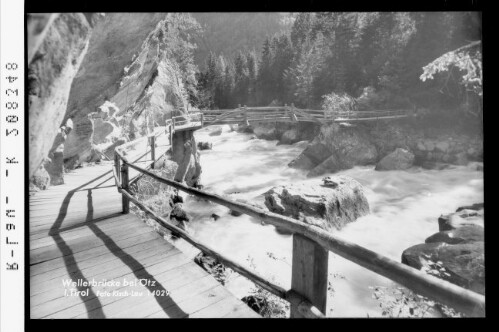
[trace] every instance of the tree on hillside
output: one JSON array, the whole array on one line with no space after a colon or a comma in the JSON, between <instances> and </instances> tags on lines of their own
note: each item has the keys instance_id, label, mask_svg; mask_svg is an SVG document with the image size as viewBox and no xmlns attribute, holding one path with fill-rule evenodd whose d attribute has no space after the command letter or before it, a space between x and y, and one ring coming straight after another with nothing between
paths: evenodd
<instances>
[{"instance_id":1,"label":"tree on hillside","mask_svg":"<svg viewBox=\"0 0 499 332\"><path fill-rule=\"evenodd\" d=\"M257 80L257 101L259 105L266 105L270 103L275 95L275 82L273 82L272 65L274 58L274 52L271 46L271 41L269 37L267 37L263 44L262 51Z\"/></svg>"},{"instance_id":2,"label":"tree on hillside","mask_svg":"<svg viewBox=\"0 0 499 332\"><path fill-rule=\"evenodd\" d=\"M248 77L249 81L247 101L248 105L257 106L256 93L257 85L256 87L257 82L258 68L258 61L257 56L254 51L249 51L246 55L248 71Z\"/></svg>"},{"instance_id":3,"label":"tree on hillside","mask_svg":"<svg viewBox=\"0 0 499 332\"><path fill-rule=\"evenodd\" d=\"M419 77L423 82L429 79L434 79L435 75L442 73L447 73L447 77L450 77L456 68L461 76L459 82L465 90L464 94L467 98L469 93L474 94L480 98L480 107L483 94L482 79L482 60L481 41L475 41L444 54L423 67L423 74ZM474 110L467 107L466 111L476 114L478 110ZM479 112L483 111L482 110L481 106L478 111Z\"/></svg>"},{"instance_id":4,"label":"tree on hillside","mask_svg":"<svg viewBox=\"0 0 499 332\"><path fill-rule=\"evenodd\" d=\"M239 51L234 60L235 78L234 97L236 104L241 104L243 105L247 103L248 94L249 88L249 73L246 55Z\"/></svg>"}]
</instances>

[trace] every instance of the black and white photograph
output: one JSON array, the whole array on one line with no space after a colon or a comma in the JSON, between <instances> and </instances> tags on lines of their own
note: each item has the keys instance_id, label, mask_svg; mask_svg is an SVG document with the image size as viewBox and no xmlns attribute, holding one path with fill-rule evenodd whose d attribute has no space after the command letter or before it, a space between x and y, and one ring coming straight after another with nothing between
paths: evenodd
<instances>
[{"instance_id":1,"label":"black and white photograph","mask_svg":"<svg viewBox=\"0 0 499 332\"><path fill-rule=\"evenodd\" d=\"M25 12L25 67L27 173L26 180L26 319L288 318L452 318L485 317L484 193L482 58L482 11L202 11L142 12L139 7L133 12Z\"/></svg>"}]
</instances>

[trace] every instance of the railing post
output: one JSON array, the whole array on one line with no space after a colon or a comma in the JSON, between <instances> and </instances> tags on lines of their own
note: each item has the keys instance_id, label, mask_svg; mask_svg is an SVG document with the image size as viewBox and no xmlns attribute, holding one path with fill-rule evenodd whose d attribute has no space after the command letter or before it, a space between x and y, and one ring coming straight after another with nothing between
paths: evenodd
<instances>
[{"instance_id":1,"label":"railing post","mask_svg":"<svg viewBox=\"0 0 499 332\"><path fill-rule=\"evenodd\" d=\"M291 118L293 122L297 122L298 120L294 111L295 107L293 102L291 105L290 113L291 111Z\"/></svg>"},{"instance_id":2,"label":"railing post","mask_svg":"<svg viewBox=\"0 0 499 332\"><path fill-rule=\"evenodd\" d=\"M299 234L295 233L293 237L292 277L290 288L307 299L324 314L326 314L327 293L328 285L328 257L329 251L325 249L317 243ZM296 304L291 304L290 318L300 318L304 316L300 313Z\"/></svg>"},{"instance_id":3,"label":"railing post","mask_svg":"<svg viewBox=\"0 0 499 332\"><path fill-rule=\"evenodd\" d=\"M128 190L129 184L129 173L128 166L125 161L121 167L121 186L124 191ZM122 195L122 213L124 214L128 214L129 212L129 199L124 195Z\"/></svg>"},{"instance_id":4,"label":"railing post","mask_svg":"<svg viewBox=\"0 0 499 332\"><path fill-rule=\"evenodd\" d=\"M154 135L150 137L151 153L151 157L152 161L151 168L154 169L155 159L155 135Z\"/></svg>"},{"instance_id":5,"label":"railing post","mask_svg":"<svg viewBox=\"0 0 499 332\"><path fill-rule=\"evenodd\" d=\"M120 160L119 155L115 150L114 157L114 161L115 165L116 175L118 177L118 181L122 182L121 181L121 176L120 171L121 173L120 164Z\"/></svg>"}]
</instances>

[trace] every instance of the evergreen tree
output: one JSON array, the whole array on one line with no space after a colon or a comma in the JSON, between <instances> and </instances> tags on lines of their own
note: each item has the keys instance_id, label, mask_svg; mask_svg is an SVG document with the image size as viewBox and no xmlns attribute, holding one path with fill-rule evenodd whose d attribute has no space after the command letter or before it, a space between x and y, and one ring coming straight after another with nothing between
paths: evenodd
<instances>
[{"instance_id":1,"label":"evergreen tree","mask_svg":"<svg viewBox=\"0 0 499 332\"><path fill-rule=\"evenodd\" d=\"M254 51L250 51L246 54L248 73L248 94L247 101L248 105L258 106L256 98L256 89L258 70L258 60L256 55Z\"/></svg>"},{"instance_id":2,"label":"evergreen tree","mask_svg":"<svg viewBox=\"0 0 499 332\"><path fill-rule=\"evenodd\" d=\"M273 76L271 70L274 56L270 38L268 36L264 42L262 50L262 54L258 71L257 84L257 103L260 105L268 105L272 100L275 93L275 87L272 82Z\"/></svg>"},{"instance_id":3,"label":"evergreen tree","mask_svg":"<svg viewBox=\"0 0 499 332\"><path fill-rule=\"evenodd\" d=\"M249 92L249 73L246 55L239 51L236 56L234 61L235 77L234 98L237 104L241 104L243 105L247 103Z\"/></svg>"}]
</instances>

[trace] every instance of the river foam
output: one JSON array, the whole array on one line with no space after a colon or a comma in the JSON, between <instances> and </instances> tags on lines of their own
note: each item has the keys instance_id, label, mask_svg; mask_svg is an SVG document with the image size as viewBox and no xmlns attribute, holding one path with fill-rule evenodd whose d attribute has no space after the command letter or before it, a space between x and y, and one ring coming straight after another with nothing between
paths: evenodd
<instances>
[{"instance_id":1,"label":"river foam","mask_svg":"<svg viewBox=\"0 0 499 332\"><path fill-rule=\"evenodd\" d=\"M476 171L478 163L472 163L467 166L453 166L443 170L426 170L416 167L406 171L374 171L374 166L357 167L336 173L352 177L363 185L372 212L347 226L336 234L343 238L400 262L402 251L410 246L424 242L425 238L438 231L437 219L441 214L455 211L457 207L483 201L483 171ZM216 128L212 126L196 132L196 140L213 143L213 150L201 151L202 182L207 191L231 197L263 202L262 194L273 186L300 181L307 183L320 183L322 177L306 178L305 172L289 168L287 164L302 152L308 142L300 142L293 145L277 145L277 141L251 139L253 135L234 132L225 125L220 136L209 136ZM286 288L290 287L292 247L292 236L277 233L272 225L262 225L257 219L244 215L237 217L231 216L227 208L187 196L185 207L192 217L188 229L193 235L227 256L245 265ZM393 286L394 283L330 252L329 280L334 288L328 295L328 316L339 317L372 317L381 316L379 304L372 296L372 291L368 286ZM243 277L228 282L229 289L238 296L244 296L249 286ZM210 217L214 212L221 217L216 221Z\"/></svg>"}]
</instances>

